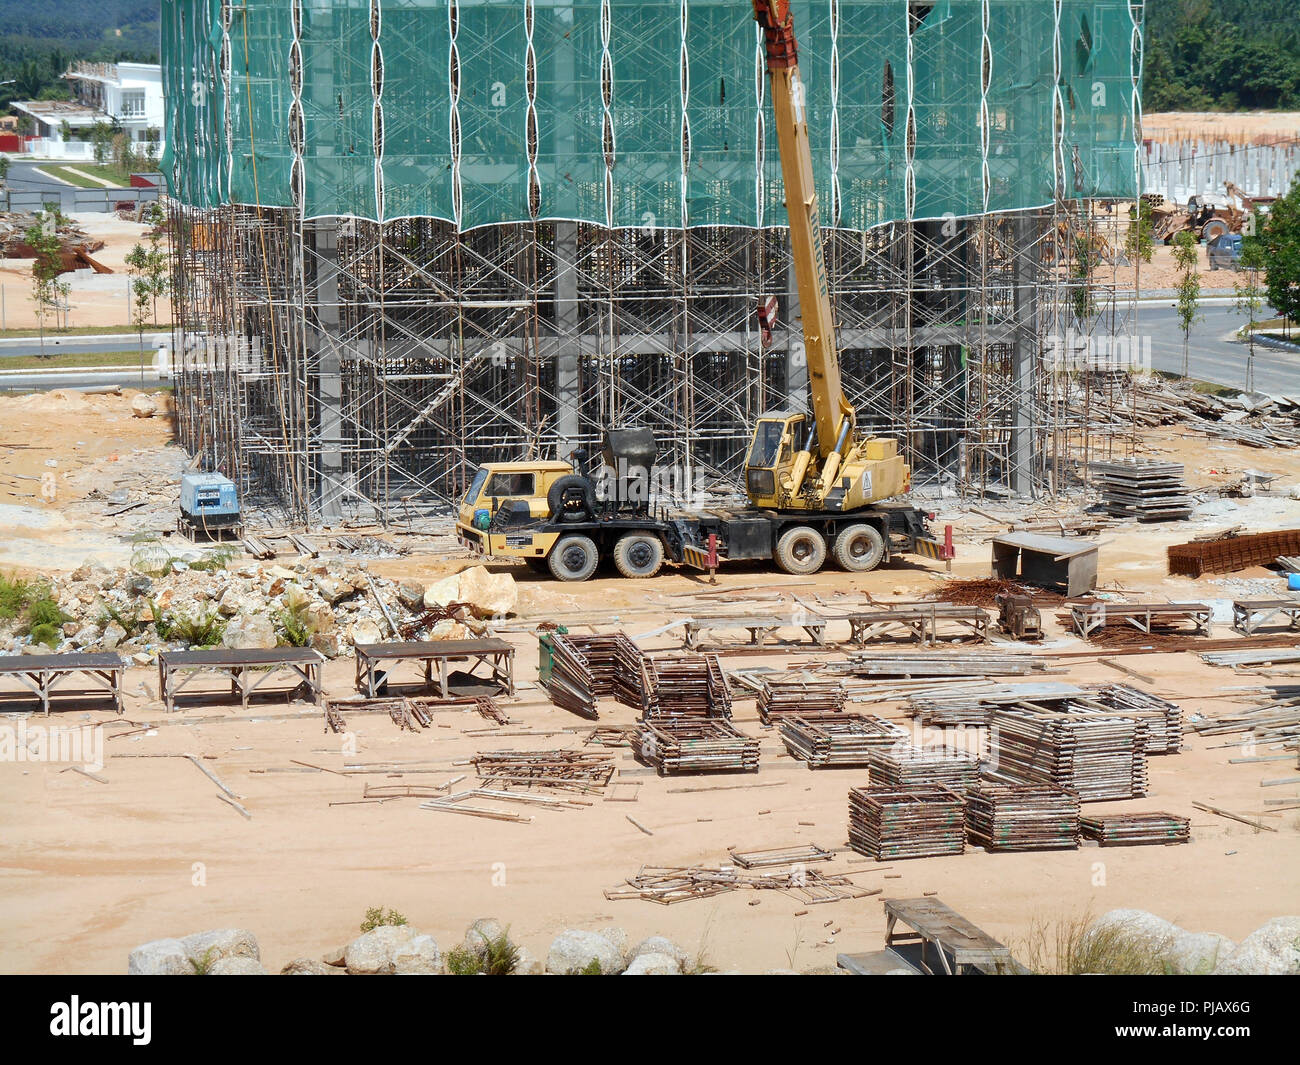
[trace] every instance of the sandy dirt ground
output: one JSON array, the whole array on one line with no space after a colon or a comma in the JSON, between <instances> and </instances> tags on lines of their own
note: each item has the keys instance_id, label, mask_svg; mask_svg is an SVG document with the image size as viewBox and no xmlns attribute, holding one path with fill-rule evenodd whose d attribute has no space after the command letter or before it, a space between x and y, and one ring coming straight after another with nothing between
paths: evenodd
<instances>
[{"instance_id":1,"label":"sandy dirt ground","mask_svg":"<svg viewBox=\"0 0 1300 1065\"><path fill-rule=\"evenodd\" d=\"M1142 118L1143 138L1168 143L1189 139L1225 140L1234 143L1258 143L1265 144L1300 137L1300 112L1156 112L1144 114Z\"/></svg>"},{"instance_id":2,"label":"sandy dirt ground","mask_svg":"<svg viewBox=\"0 0 1300 1065\"><path fill-rule=\"evenodd\" d=\"M120 219L114 214L83 212L70 215L89 235L104 241L106 246L92 254L96 260L113 270L113 274L97 274L88 269L63 275L62 280L70 285L68 326L74 333L78 328L130 324L129 283L125 259L136 243L147 243L148 225ZM37 328L38 324L32 299L32 259L0 259L0 283L4 291L4 327L11 329ZM168 300L159 300L158 322L170 321ZM122 347L130 350L129 337ZM47 319L47 329L53 324Z\"/></svg>"},{"instance_id":3,"label":"sandy dirt ground","mask_svg":"<svg viewBox=\"0 0 1300 1065\"><path fill-rule=\"evenodd\" d=\"M219 700L195 700L169 715L159 707L154 669L130 669L124 716L78 702L49 719L60 725L104 724L105 784L46 762L0 762L0 910L0 972L124 973L129 950L148 940L232 925L255 931L270 972L297 956L321 954L353 938L367 907L395 907L447 949L476 917L496 916L536 955L565 927L622 926L633 937L663 933L723 970L805 969L833 963L837 951L874 951L884 944L881 899L932 893L1023 954L1039 923L1050 925L1119 907L1146 908L1186 927L1240 938L1272 917L1300 909L1300 810L1273 811L1262 800L1300 796L1297 786L1261 788L1261 781L1295 774L1292 762L1230 763L1244 752L1231 738L1187 737L1182 754L1151 757L1148 798L1085 806L1087 812L1164 810L1192 817L1191 845L962 856L875 864L846 849L847 791L868 778L860 769L811 770L787 756L776 732L760 726L752 698L737 698L735 724L762 741L760 773L659 778L616 748L617 780L639 784L634 803L593 799L581 810L530 809L531 824L503 823L420 809L416 797L364 803L366 784L438 784L468 772L478 751L579 749L592 724L550 704L536 685L538 621L644 634L699 607L700 578L674 573L644 584L605 576L581 586L563 586L519 569L520 608L502 633L517 649L518 698L504 703L512 723L502 728L460 711L440 713L429 731L402 735L387 717L351 717L352 738L329 734L314 707L271 699L246 713ZM17 417L11 400L0 403L0 445L21 440L32 448L6 452L3 474L44 472L39 447L57 448L69 489L53 505L0 493L0 567L50 572L75 566L105 544L105 561L125 559L121 525L85 496L82 477L127 461L171 462L164 419L130 420L124 400L86 399L88 410L62 410L48 397ZM603 897L641 866L722 863L729 847L750 849L798 842L841 849L826 871L846 873L879 896L812 906L776 892L737 892L669 907ZM1101 583L1140 599L1223 599L1278 582L1267 569L1196 581L1164 577L1164 547L1207 528L1247 521L1252 529L1300 526L1300 502L1272 496L1241 501L1237 516L1148 528L1114 526L1102 532ZM1154 654L1117 659L1152 680L1134 680L1089 657L1061 659L1061 681L1123 682L1179 700L1186 715L1218 715L1260 704L1259 685L1279 681L1211 668L1191 654ZM719 575L719 586L744 596L796 595L832 616L865 593L884 601L933 595L942 582L942 564L910 560L863 576L832 572L803 579L742 567ZM1300 479L1300 454L1206 443L1175 431L1152 437L1150 451L1187 462L1193 488L1225 483L1246 468L1273 470L1291 485ZM989 519L955 506L938 518L958 526L957 576L987 575ZM728 667L810 665L840 656L840 649L809 650L783 630L784 643L755 656L732 644L722 660ZM428 578L466 564L460 557L432 554L370 564L379 571ZM251 821L217 798L215 785L180 755L195 754L241 797ZM1048 614L1045 653L1087 650ZM1266 833L1192 808L1194 800L1262 820L1277 830ZM351 693L354 664L338 659L325 669L328 692ZM632 724L633 710L608 701L600 706L600 724ZM13 526L11 506L28 516L39 505L51 517L49 527ZM9 547L15 537L51 545L45 563ZM850 704L852 709L902 719L899 703ZM392 765L399 769L339 776L345 765ZM676 633L643 640L650 651L678 645Z\"/></svg>"}]
</instances>

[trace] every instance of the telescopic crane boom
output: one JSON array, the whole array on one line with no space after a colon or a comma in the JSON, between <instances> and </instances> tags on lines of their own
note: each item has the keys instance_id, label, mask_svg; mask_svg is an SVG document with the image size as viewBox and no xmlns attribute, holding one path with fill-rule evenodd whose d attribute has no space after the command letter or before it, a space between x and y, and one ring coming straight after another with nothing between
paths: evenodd
<instances>
[{"instance_id":1,"label":"telescopic crane boom","mask_svg":"<svg viewBox=\"0 0 1300 1065\"><path fill-rule=\"evenodd\" d=\"M910 475L892 440L861 441L856 438L856 412L843 393L807 123L806 93L800 74L789 0L752 0L756 19L763 28L799 301L813 417L811 433L800 414L768 414L759 419L747 465L747 491L754 505L784 509L853 509L905 490Z\"/></svg>"}]
</instances>

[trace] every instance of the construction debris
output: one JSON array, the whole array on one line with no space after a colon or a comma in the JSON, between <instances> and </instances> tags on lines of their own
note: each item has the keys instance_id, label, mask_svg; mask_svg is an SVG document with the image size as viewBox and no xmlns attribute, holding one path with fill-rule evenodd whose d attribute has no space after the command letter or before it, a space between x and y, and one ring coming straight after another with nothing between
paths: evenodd
<instances>
[{"instance_id":1,"label":"construction debris","mask_svg":"<svg viewBox=\"0 0 1300 1065\"><path fill-rule=\"evenodd\" d=\"M1080 827L1084 838L1094 840L1103 846L1177 845L1190 842L1190 819L1162 812L1132 814L1086 815L1080 818Z\"/></svg>"},{"instance_id":2,"label":"construction debris","mask_svg":"<svg viewBox=\"0 0 1300 1065\"><path fill-rule=\"evenodd\" d=\"M478 754L472 761L484 788L538 787L571 790L587 793L600 791L608 784L615 771L612 755L562 750L536 751L506 751Z\"/></svg>"},{"instance_id":3,"label":"construction debris","mask_svg":"<svg viewBox=\"0 0 1300 1065\"><path fill-rule=\"evenodd\" d=\"M981 782L969 790L966 797L968 831L971 841L993 851L1028 851L1077 848L1080 828L1080 802L1076 793L1048 784L1001 784Z\"/></svg>"},{"instance_id":4,"label":"construction debris","mask_svg":"<svg viewBox=\"0 0 1300 1065\"><path fill-rule=\"evenodd\" d=\"M830 875L797 863L787 869L758 872L742 871L730 866L662 867L646 866L622 885L604 892L605 898L611 900L642 900L667 905L689 900L707 898L739 889L782 891L804 904L820 904L864 897L879 893L880 889L867 890L857 886L845 875Z\"/></svg>"},{"instance_id":5,"label":"construction debris","mask_svg":"<svg viewBox=\"0 0 1300 1065\"><path fill-rule=\"evenodd\" d=\"M964 853L965 822L963 798L956 791L938 784L925 784L902 788L879 786L851 789L849 795L849 843L854 850L878 861L957 854Z\"/></svg>"}]
</instances>

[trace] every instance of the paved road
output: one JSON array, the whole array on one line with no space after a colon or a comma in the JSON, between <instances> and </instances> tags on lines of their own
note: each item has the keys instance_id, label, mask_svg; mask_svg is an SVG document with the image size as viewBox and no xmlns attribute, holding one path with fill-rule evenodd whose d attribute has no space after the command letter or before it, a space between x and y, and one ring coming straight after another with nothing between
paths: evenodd
<instances>
[{"instance_id":1,"label":"paved road","mask_svg":"<svg viewBox=\"0 0 1300 1065\"><path fill-rule=\"evenodd\" d=\"M8 340L0 343L0 359L38 356L42 354L93 354L107 352L136 351L139 347L139 337L137 333L107 335L102 337L84 338L47 337L43 350L39 338L25 338L21 341ZM167 342L167 335L146 331L144 335L144 345L146 353L156 350L159 342Z\"/></svg>"},{"instance_id":2,"label":"paved road","mask_svg":"<svg viewBox=\"0 0 1300 1065\"><path fill-rule=\"evenodd\" d=\"M0 393L8 391L49 391L55 389L80 389L117 386L139 388L141 380L139 367L97 371L59 373L39 372L28 374L8 374L0 376ZM152 366L146 366L144 378L144 388L149 389L167 386L171 382L160 379Z\"/></svg>"},{"instance_id":3,"label":"paved road","mask_svg":"<svg viewBox=\"0 0 1300 1065\"><path fill-rule=\"evenodd\" d=\"M1247 319L1231 305L1205 305L1201 310L1204 319L1193 326L1189 347L1189 374L1192 378L1238 388L1244 388L1248 352L1246 344L1236 339L1234 333ZM1136 333L1144 346L1149 336L1153 368L1174 373L1182 373L1182 333L1171 302L1139 304ZM1300 393L1300 354L1266 347L1256 344L1254 365L1255 390L1268 393ZM1271 316L1275 313L1270 310L1262 313Z\"/></svg>"}]
</instances>

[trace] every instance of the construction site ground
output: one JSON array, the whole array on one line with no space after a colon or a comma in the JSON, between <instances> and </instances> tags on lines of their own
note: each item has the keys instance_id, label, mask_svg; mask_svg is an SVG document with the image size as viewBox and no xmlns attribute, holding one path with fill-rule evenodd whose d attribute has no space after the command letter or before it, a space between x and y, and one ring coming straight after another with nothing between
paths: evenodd
<instances>
[{"instance_id":1,"label":"construction site ground","mask_svg":"<svg viewBox=\"0 0 1300 1065\"><path fill-rule=\"evenodd\" d=\"M112 270L112 274L96 274L89 268L62 275L60 281L69 285L67 331L74 334L80 329L103 326L128 325L132 322L126 257L137 243L147 244L150 226L109 213L97 212L77 212L70 215L71 219L92 238L103 241L105 245L94 253L95 260ZM4 327L8 329L31 329L39 327L33 300L32 259L4 258L0 260L0 284L4 291ZM165 298L159 301L157 322L170 321L169 301ZM48 330L56 325L49 317L44 324ZM61 312L58 327L63 328L64 318Z\"/></svg>"},{"instance_id":2,"label":"construction site ground","mask_svg":"<svg viewBox=\"0 0 1300 1065\"><path fill-rule=\"evenodd\" d=\"M1295 774L1294 762L1229 763L1243 753L1232 737L1201 738L1188 728L1181 754L1151 757L1148 798L1085 806L1084 813L1162 810L1192 817L1192 844L1000 854L970 848L964 856L874 863L846 848L847 790L865 783L865 769L808 769L787 755L776 730L761 727L753 700L738 692L734 724L762 741L761 772L659 778L626 748L614 748L619 780L639 783L634 803L595 796L584 810L530 810L532 823L506 823L422 810L416 797L361 803L366 784L436 784L474 771L467 761L481 751L579 748L594 725L550 704L537 682L537 623L556 622L573 630L650 633L685 615L751 609L788 611L803 603L832 617L870 598L883 603L934 597L942 587L944 563L911 558L863 576L830 570L802 579L747 566L725 569L715 585L685 570L640 583L606 575L583 585L564 585L512 567L521 592L517 613L498 631L516 647L517 700L501 700L512 723L497 728L473 713L438 713L432 730L402 734L385 715L352 718L354 753L308 704L189 705L170 715L161 710L153 666L128 670L124 715L75 707L50 716L50 725L105 724L104 783L55 764L0 762L0 906L24 916L0 938L0 968L12 972L120 972L135 944L207 928L238 927L255 931L270 972L298 955L319 955L351 939L367 907L392 907L450 946L475 917L496 916L536 955L564 927L622 926L632 938L661 933L720 968L759 971L833 965L836 952L878 950L886 927L880 899L932 893L1017 951L1044 925L1127 906L1153 911L1185 928L1239 938L1278 914L1294 912L1300 872L1300 811L1275 812L1262 801L1297 796L1297 786L1261 788L1261 780ZM183 454L171 444L168 418L132 418L129 396L49 395L0 401L0 572L39 576L73 569L88 560L125 567L133 535L172 521ZM1165 576L1164 548L1203 532L1240 524L1251 532L1300 526L1300 502L1280 492L1215 503L1213 515L1160 525L1110 524L1099 535L1101 591L1135 600L1227 600L1280 588L1276 574L1263 568L1193 580ZM643 865L680 866L725 862L728 848L755 849L799 842L840 851L825 872L847 873L878 896L811 906L777 892L736 892L670 906L603 898ZM1186 719L1256 706L1268 678L1212 668L1188 652L1130 655L1114 659L1150 678L1149 684L1104 665L1099 654L1062 660L1058 680L1127 683L1180 702ZM1171 427L1143 438L1147 455L1184 463L1193 492L1232 483L1248 468L1276 473L1278 486L1300 484L1300 452L1216 443ZM957 536L956 578L988 576L988 537L1014 519L1047 522L1065 506L945 500L935 506ZM750 654L736 640L723 655L723 666L806 666L843 656L841 648L811 649L785 629L787 643ZM446 547L369 564L374 572L429 580L471 563ZM1090 651L1045 609L1043 654ZM149 755L195 754L236 793L253 817L245 821L188 760ZM353 692L353 661L343 657L325 667L325 688L336 696ZM110 518L104 496L121 487L144 507ZM1193 801L1219 807L1275 827L1265 832L1193 808ZM402 775L342 774L345 764L408 763ZM598 724L631 726L635 711L606 699ZM899 703L850 703L849 710L902 718ZM681 647L678 628L641 641L647 650ZM41 499L39 478L56 472L57 498ZM829 637L842 639L848 625L832 621Z\"/></svg>"}]
</instances>

